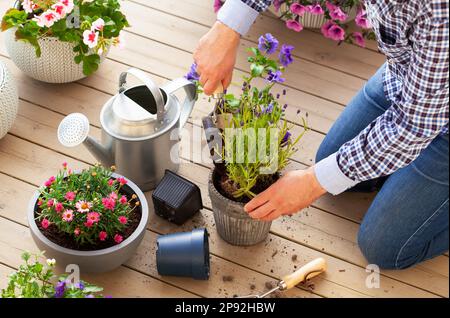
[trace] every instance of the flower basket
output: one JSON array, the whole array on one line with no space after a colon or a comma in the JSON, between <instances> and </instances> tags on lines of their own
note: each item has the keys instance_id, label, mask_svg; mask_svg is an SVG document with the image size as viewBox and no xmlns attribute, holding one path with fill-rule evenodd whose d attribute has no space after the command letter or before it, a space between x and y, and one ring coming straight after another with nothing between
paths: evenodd
<instances>
[{"instance_id":1,"label":"flower basket","mask_svg":"<svg viewBox=\"0 0 450 318\"><path fill-rule=\"evenodd\" d=\"M302 23L305 28L310 29L319 29L325 24L327 20L324 15L314 15L308 12L306 12L302 17ZM272 5L269 9L271 13L273 13L275 16L280 17L285 21L288 19L286 17L282 17L282 15L279 10L278 12Z\"/></svg>"},{"instance_id":2,"label":"flower basket","mask_svg":"<svg viewBox=\"0 0 450 318\"><path fill-rule=\"evenodd\" d=\"M144 194L134 183L117 174L112 173L110 177L113 181L123 180L124 184L119 194L129 198L134 196L133 202L139 202L139 209L136 213L141 218L135 217L134 225L130 227L127 234L122 234L119 241L114 237L115 242L112 244L98 240L99 249L94 249L91 244L86 247L84 245L76 246L73 239L69 234L58 231L57 227L52 227L43 226L43 221L39 215L42 199L42 192L38 190L33 195L30 201L27 213L28 221L32 237L39 249L46 251L46 256L57 259L59 264L64 267L70 264L77 264L82 272L108 272L118 267L127 261L135 252L144 237L149 217L148 212L148 205ZM83 212L76 217L76 212L71 210L70 213L74 213L73 220L74 223L77 217L83 217ZM64 220L66 216L67 209L59 213ZM103 217L101 213L93 212L91 213L99 215ZM72 174L79 175L83 172L75 172ZM94 223L93 227L98 226L99 223ZM53 193L58 190L49 190ZM46 184L51 183L51 178Z\"/></svg>"},{"instance_id":3,"label":"flower basket","mask_svg":"<svg viewBox=\"0 0 450 318\"><path fill-rule=\"evenodd\" d=\"M11 29L6 32L5 37L5 47L10 57L17 67L25 74L30 77L43 82L60 84L64 83L68 83L80 80L88 76L83 73L83 66L80 64L76 64L74 60L76 55L74 51L75 44L68 42L63 42L54 37L43 37L38 40L42 52L40 58L36 57L35 48L27 42L19 41L15 40L15 29ZM102 62L107 56L109 49L100 56Z\"/></svg>"},{"instance_id":4,"label":"flower basket","mask_svg":"<svg viewBox=\"0 0 450 318\"><path fill-rule=\"evenodd\" d=\"M0 62L0 139L4 137L12 126L17 114L18 110L18 94L16 85L14 79L4 63Z\"/></svg>"}]
</instances>

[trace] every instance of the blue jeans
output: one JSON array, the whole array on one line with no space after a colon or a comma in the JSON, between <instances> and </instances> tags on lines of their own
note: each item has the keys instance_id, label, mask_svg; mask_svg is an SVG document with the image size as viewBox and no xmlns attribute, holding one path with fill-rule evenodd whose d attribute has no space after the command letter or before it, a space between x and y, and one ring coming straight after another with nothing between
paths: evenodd
<instances>
[{"instance_id":1,"label":"blue jeans","mask_svg":"<svg viewBox=\"0 0 450 318\"><path fill-rule=\"evenodd\" d=\"M358 233L358 245L369 263L377 265L381 268L390 269L403 269L443 253L449 249L449 134L438 136L420 155L415 161L387 177L364 182L355 187L353 191L379 190L363 220ZM317 152L316 162L335 152L346 142L352 139L370 123L385 112L392 105L385 97L382 81L382 74L385 66L382 66L352 100L330 130Z\"/></svg>"}]
</instances>

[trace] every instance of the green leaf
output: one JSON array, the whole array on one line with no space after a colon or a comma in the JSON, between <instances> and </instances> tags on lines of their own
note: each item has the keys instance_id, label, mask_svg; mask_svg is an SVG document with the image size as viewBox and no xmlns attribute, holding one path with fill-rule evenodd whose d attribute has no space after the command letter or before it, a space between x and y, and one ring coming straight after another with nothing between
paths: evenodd
<instances>
[{"instance_id":1,"label":"green leaf","mask_svg":"<svg viewBox=\"0 0 450 318\"><path fill-rule=\"evenodd\" d=\"M91 293L95 293L103 291L103 288L92 285L88 285L90 286L86 286L83 290L83 293L89 294Z\"/></svg>"},{"instance_id":2,"label":"green leaf","mask_svg":"<svg viewBox=\"0 0 450 318\"><path fill-rule=\"evenodd\" d=\"M26 23L28 15L25 11L21 11L14 8L12 8L7 11L3 17L1 25L1 30L4 31L13 27L21 25Z\"/></svg>"},{"instance_id":3,"label":"green leaf","mask_svg":"<svg viewBox=\"0 0 450 318\"><path fill-rule=\"evenodd\" d=\"M83 73L87 76L91 75L92 74L96 71L97 71L101 60L99 55L97 54L90 54L92 55L84 56L83 57Z\"/></svg>"},{"instance_id":4,"label":"green leaf","mask_svg":"<svg viewBox=\"0 0 450 318\"><path fill-rule=\"evenodd\" d=\"M263 65L255 64L257 63L252 63L250 68L251 70L251 75L254 77L260 77L264 70L264 66Z\"/></svg>"}]
</instances>

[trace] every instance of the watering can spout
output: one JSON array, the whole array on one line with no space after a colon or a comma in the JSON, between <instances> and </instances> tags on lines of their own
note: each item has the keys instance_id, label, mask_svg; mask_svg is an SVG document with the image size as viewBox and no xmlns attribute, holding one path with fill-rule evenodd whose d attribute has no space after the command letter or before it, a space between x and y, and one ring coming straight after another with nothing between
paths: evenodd
<instances>
[{"instance_id":1,"label":"watering can spout","mask_svg":"<svg viewBox=\"0 0 450 318\"><path fill-rule=\"evenodd\" d=\"M110 149L101 144L93 138L89 136L87 136L83 143L84 145L94 156L103 166L107 167L111 167L114 163Z\"/></svg>"}]
</instances>

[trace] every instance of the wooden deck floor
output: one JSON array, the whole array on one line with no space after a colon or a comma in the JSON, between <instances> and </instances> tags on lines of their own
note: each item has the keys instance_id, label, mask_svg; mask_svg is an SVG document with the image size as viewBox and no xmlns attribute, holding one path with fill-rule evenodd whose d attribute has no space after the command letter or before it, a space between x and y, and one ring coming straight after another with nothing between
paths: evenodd
<instances>
[{"instance_id":1,"label":"wooden deck floor","mask_svg":"<svg viewBox=\"0 0 450 318\"><path fill-rule=\"evenodd\" d=\"M180 173L200 186L205 207L196 218L181 228L171 225L152 214L145 238L137 253L128 263L111 273L82 277L104 286L107 293L117 297L229 297L251 293L254 285L257 291L265 291L267 282L273 282L302 264L319 256L326 258L330 267L326 274L313 280L313 285L296 287L280 296L286 297L449 297L448 256L444 255L405 271L382 271L380 288L371 289L366 287L366 263L356 244L356 236L360 222L373 196L364 194L347 194L334 198L325 196L304 212L274 222L269 239L263 244L246 248L230 246L220 239L215 231L210 202L207 192L208 164L196 164L186 155ZM68 149L59 144L56 137L56 128L64 115L74 112L82 112L90 118L92 134L98 137L100 130L99 115L101 107L116 92L118 75L132 65L147 72L159 83L184 75L192 61L192 53L198 40L215 20L210 0L130 0L123 4L132 26L126 33L127 42L125 50L113 49L107 59L95 75L78 83L56 86L36 82L23 75L8 58L1 37L0 59L6 63L17 78L20 91L20 106L19 115L13 129L0 143L0 288L4 286L7 274L19 265L21 250L37 250L28 231L25 215L27 203L32 193L49 175L53 175L64 161L79 169L95 163L95 159L82 147ZM286 30L281 22L268 15L260 17L248 36L243 39L235 73L236 83L247 69L245 48L256 43L260 34L270 32L282 41L296 46L297 60L286 74L287 103L291 105L287 117L295 123L296 108L309 112L309 122L312 128L302 142L300 151L294 156L291 168L303 168L312 164L316 150L330 127L350 99L383 62L385 58L373 49L362 49L345 43L339 47L313 31L304 31L300 35ZM158 276L155 262L155 241L158 234L187 230L206 225L211 235L212 278L206 282ZM198 119L213 107L205 98L200 98L188 126L192 130L198 127ZM0 12L4 12L9 1L1 1ZM191 134L182 141L186 144L198 135ZM223 276L233 276L233 281L224 281Z\"/></svg>"}]
</instances>

